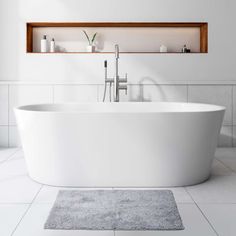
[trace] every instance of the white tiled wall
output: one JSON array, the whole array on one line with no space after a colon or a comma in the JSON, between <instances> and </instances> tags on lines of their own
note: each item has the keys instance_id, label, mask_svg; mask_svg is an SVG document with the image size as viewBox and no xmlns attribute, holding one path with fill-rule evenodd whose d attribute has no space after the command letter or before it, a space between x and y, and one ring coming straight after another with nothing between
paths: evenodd
<instances>
[{"instance_id":1,"label":"white tiled wall","mask_svg":"<svg viewBox=\"0 0 236 236\"><path fill-rule=\"evenodd\" d=\"M54 101L55 103L59 103L68 102L68 103L73 102L97 102L98 100L98 86L96 85L55 85L54 88Z\"/></svg>"},{"instance_id":2,"label":"white tiled wall","mask_svg":"<svg viewBox=\"0 0 236 236\"><path fill-rule=\"evenodd\" d=\"M0 88L0 115L1 113L0 118L0 125L8 125L8 86L6 85L1 85Z\"/></svg>"},{"instance_id":3,"label":"white tiled wall","mask_svg":"<svg viewBox=\"0 0 236 236\"><path fill-rule=\"evenodd\" d=\"M38 103L52 103L53 101L53 86L47 85L13 85L9 86L9 125L16 125L15 118L13 110L14 107L22 105L26 105Z\"/></svg>"},{"instance_id":4,"label":"white tiled wall","mask_svg":"<svg viewBox=\"0 0 236 236\"><path fill-rule=\"evenodd\" d=\"M0 85L0 145L5 147L10 146L12 147L21 145L20 144L18 133L12 108L15 106L26 104L41 103L48 103L79 102L95 102L102 101L103 91L103 85L75 85L71 84L65 85L62 84L58 85L14 85L10 84L8 85ZM124 92L121 92L121 101L129 101L133 102L137 101L152 102L156 101L181 102L192 102L211 103L225 106L227 109L219 141L219 146L229 147L236 146L236 85L128 85L128 95L126 96Z\"/></svg>"},{"instance_id":5,"label":"white tiled wall","mask_svg":"<svg viewBox=\"0 0 236 236\"><path fill-rule=\"evenodd\" d=\"M197 86L189 86L188 95L188 101L191 102L196 102L214 104L221 105L226 107L226 111L223 123L225 125L232 125L232 95L233 91L232 86L207 85L201 86L203 85L199 85Z\"/></svg>"}]
</instances>

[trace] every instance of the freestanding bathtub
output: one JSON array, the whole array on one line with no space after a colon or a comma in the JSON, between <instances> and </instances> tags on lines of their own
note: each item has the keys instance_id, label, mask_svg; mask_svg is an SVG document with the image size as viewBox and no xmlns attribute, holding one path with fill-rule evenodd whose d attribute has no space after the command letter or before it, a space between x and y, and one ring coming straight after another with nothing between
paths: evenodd
<instances>
[{"instance_id":1,"label":"freestanding bathtub","mask_svg":"<svg viewBox=\"0 0 236 236\"><path fill-rule=\"evenodd\" d=\"M23 106L15 108L15 112L30 177L36 181L44 184L57 186L86 187L163 187L192 185L204 181L209 177L218 137L222 122L225 108L213 105L186 103L92 103L90 104L48 104Z\"/></svg>"}]
</instances>

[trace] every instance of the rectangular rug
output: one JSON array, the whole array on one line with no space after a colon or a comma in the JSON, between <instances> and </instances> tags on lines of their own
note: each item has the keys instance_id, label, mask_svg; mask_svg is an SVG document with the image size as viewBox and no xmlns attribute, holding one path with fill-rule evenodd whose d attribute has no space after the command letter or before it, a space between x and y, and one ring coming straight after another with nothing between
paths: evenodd
<instances>
[{"instance_id":1,"label":"rectangular rug","mask_svg":"<svg viewBox=\"0 0 236 236\"><path fill-rule=\"evenodd\" d=\"M76 230L180 230L184 229L172 191L166 190L85 190L66 190L64 191L59 191L57 198L46 222L44 226L45 229Z\"/></svg>"}]
</instances>

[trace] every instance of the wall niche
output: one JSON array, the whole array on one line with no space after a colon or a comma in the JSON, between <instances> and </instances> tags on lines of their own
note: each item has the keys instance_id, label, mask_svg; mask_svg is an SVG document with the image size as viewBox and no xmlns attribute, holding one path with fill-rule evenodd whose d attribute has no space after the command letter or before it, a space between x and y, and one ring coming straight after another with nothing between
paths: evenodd
<instances>
[{"instance_id":1,"label":"wall niche","mask_svg":"<svg viewBox=\"0 0 236 236\"><path fill-rule=\"evenodd\" d=\"M55 38L56 44L56 53L86 53L86 47L88 43L83 32L84 29L90 36L96 32L97 32L97 36L95 42L96 49L95 53L113 53L114 49L114 44L119 44L121 53L160 53L160 46L165 45L168 49L168 53L182 53L182 49L184 45L191 49L191 53L208 53L208 23L204 22L123 22L32 22L26 24L27 32L27 40L26 45L27 49L27 53L40 53L40 42L44 35L47 35L49 41L53 38Z\"/></svg>"}]
</instances>

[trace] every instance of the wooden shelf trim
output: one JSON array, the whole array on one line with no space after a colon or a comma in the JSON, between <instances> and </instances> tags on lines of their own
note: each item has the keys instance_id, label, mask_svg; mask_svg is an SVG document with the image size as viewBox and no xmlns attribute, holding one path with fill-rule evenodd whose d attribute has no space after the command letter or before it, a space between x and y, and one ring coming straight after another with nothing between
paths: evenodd
<instances>
[{"instance_id":1,"label":"wooden shelf trim","mask_svg":"<svg viewBox=\"0 0 236 236\"><path fill-rule=\"evenodd\" d=\"M195 27L200 28L200 53L207 53L208 51L208 23L206 22L30 22L26 24L27 38L26 46L27 50L27 53L34 53L33 50L33 28L42 27L111 27L125 27L123 28L132 27L158 27L164 27L166 28L171 27L176 28L176 27L180 28ZM157 52L124 52L127 53L159 53ZM85 53L83 52L73 52L76 53ZM100 52L103 53L110 53L108 52ZM72 52L67 52L70 53L74 53ZM175 53L179 53L177 52L172 52Z\"/></svg>"}]
</instances>

